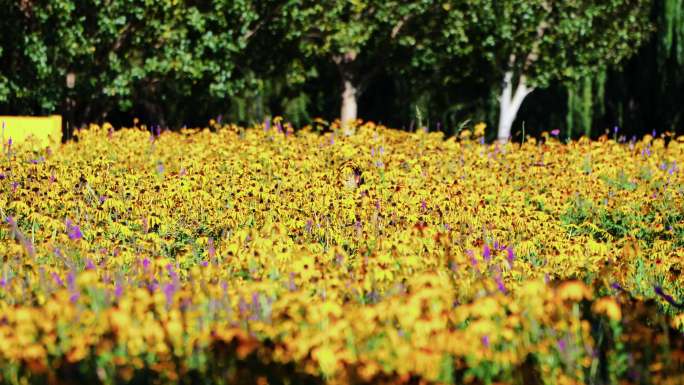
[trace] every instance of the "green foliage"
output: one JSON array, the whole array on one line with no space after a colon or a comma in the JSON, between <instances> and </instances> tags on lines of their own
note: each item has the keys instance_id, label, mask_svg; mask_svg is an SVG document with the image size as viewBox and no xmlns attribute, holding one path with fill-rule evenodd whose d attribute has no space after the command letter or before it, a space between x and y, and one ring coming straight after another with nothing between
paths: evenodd
<instances>
[{"instance_id":1,"label":"green foliage","mask_svg":"<svg viewBox=\"0 0 684 385\"><path fill-rule=\"evenodd\" d=\"M217 0L207 3L172 2L157 0L143 2L90 0L86 1L61 0L46 2L13 2L2 7L9 10L13 25L3 24L2 76L0 80L0 102L10 103L10 109L20 112L40 111L47 113L54 112L66 95L65 77L68 72L76 73L75 89L71 94L82 107L82 120L95 120L115 109L130 111L137 105L155 120L163 124L167 116L173 118L174 111L184 109L191 97L194 103L213 102L232 96L250 84L250 78L240 71L238 65L246 60L245 51L259 24L259 9L250 1Z\"/></svg>"},{"instance_id":2,"label":"green foliage","mask_svg":"<svg viewBox=\"0 0 684 385\"><path fill-rule=\"evenodd\" d=\"M554 80L577 80L597 71L603 66L616 64L633 53L650 32L648 17L650 9L649 1L641 0L583 1L561 2L509 0L505 1L464 1L471 19L468 27L475 30L468 36L476 36L479 43L477 48L497 71L511 70L528 78L530 85L537 87L544 87Z\"/></svg>"}]
</instances>

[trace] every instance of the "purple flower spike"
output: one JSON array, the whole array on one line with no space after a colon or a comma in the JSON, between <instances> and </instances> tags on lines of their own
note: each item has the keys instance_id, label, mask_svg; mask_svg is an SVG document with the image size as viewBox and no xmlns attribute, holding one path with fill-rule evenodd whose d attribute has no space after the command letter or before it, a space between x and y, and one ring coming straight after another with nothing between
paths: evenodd
<instances>
[{"instance_id":1,"label":"purple flower spike","mask_svg":"<svg viewBox=\"0 0 684 385\"><path fill-rule=\"evenodd\" d=\"M5 278L1 278L3 279L0 279L0 287L5 288L7 284L7 282Z\"/></svg>"},{"instance_id":2,"label":"purple flower spike","mask_svg":"<svg viewBox=\"0 0 684 385\"><path fill-rule=\"evenodd\" d=\"M200 264L200 266L205 267L209 266L208 265L208 261L201 261Z\"/></svg>"},{"instance_id":3,"label":"purple flower spike","mask_svg":"<svg viewBox=\"0 0 684 385\"><path fill-rule=\"evenodd\" d=\"M567 346L565 339L559 339L557 343L558 350L561 352L564 352Z\"/></svg>"},{"instance_id":4,"label":"purple flower spike","mask_svg":"<svg viewBox=\"0 0 684 385\"><path fill-rule=\"evenodd\" d=\"M167 304L170 305L173 303L173 298L176 291L176 287L173 283L169 283L164 286L164 295L166 296Z\"/></svg>"},{"instance_id":5,"label":"purple flower spike","mask_svg":"<svg viewBox=\"0 0 684 385\"><path fill-rule=\"evenodd\" d=\"M166 267L168 273L170 278L171 278L175 281L179 280L178 279L178 275L174 268L172 264L167 264Z\"/></svg>"},{"instance_id":6,"label":"purple flower spike","mask_svg":"<svg viewBox=\"0 0 684 385\"><path fill-rule=\"evenodd\" d=\"M72 240L76 240L82 238L82 234L79 227L73 224L70 219L66 219L66 225L67 233L70 239Z\"/></svg>"},{"instance_id":7,"label":"purple flower spike","mask_svg":"<svg viewBox=\"0 0 684 385\"><path fill-rule=\"evenodd\" d=\"M483 248L483 258L485 262L487 262L491 261L491 251L488 245L485 244Z\"/></svg>"},{"instance_id":8,"label":"purple flower spike","mask_svg":"<svg viewBox=\"0 0 684 385\"><path fill-rule=\"evenodd\" d=\"M64 286L64 283L61 278L57 273L52 273L52 278L56 285L60 286Z\"/></svg>"},{"instance_id":9,"label":"purple flower spike","mask_svg":"<svg viewBox=\"0 0 684 385\"><path fill-rule=\"evenodd\" d=\"M497 278L496 283L497 281L497 287L500 292L504 294L507 294L507 290L501 278Z\"/></svg>"},{"instance_id":10,"label":"purple flower spike","mask_svg":"<svg viewBox=\"0 0 684 385\"><path fill-rule=\"evenodd\" d=\"M117 282L115 289L114 294L116 298L120 298L123 294L124 289L120 282Z\"/></svg>"},{"instance_id":11,"label":"purple flower spike","mask_svg":"<svg viewBox=\"0 0 684 385\"><path fill-rule=\"evenodd\" d=\"M70 298L70 302L75 304L77 302L80 297L80 293L76 292L75 292L71 294Z\"/></svg>"},{"instance_id":12,"label":"purple flower spike","mask_svg":"<svg viewBox=\"0 0 684 385\"><path fill-rule=\"evenodd\" d=\"M490 346L490 340L489 336L486 335L482 337L482 343L485 348L489 348Z\"/></svg>"},{"instance_id":13,"label":"purple flower spike","mask_svg":"<svg viewBox=\"0 0 684 385\"><path fill-rule=\"evenodd\" d=\"M467 250L466 253L470 258L472 266L475 267L477 267L478 263L477 259L475 258L474 253L472 250Z\"/></svg>"},{"instance_id":14,"label":"purple flower spike","mask_svg":"<svg viewBox=\"0 0 684 385\"><path fill-rule=\"evenodd\" d=\"M86 267L85 265L86 270L93 270L95 269L95 265L94 263L91 259L87 259L86 262Z\"/></svg>"},{"instance_id":15,"label":"purple flower spike","mask_svg":"<svg viewBox=\"0 0 684 385\"><path fill-rule=\"evenodd\" d=\"M208 243L208 253L209 257L213 259L215 256L216 252L213 238L209 238Z\"/></svg>"},{"instance_id":16,"label":"purple flower spike","mask_svg":"<svg viewBox=\"0 0 684 385\"><path fill-rule=\"evenodd\" d=\"M143 267L146 271L148 269L150 264L150 260L148 258L144 258L142 262Z\"/></svg>"},{"instance_id":17,"label":"purple flower spike","mask_svg":"<svg viewBox=\"0 0 684 385\"><path fill-rule=\"evenodd\" d=\"M295 283L294 278L295 274L294 273L290 273L288 285L288 289L292 292L297 290L297 287Z\"/></svg>"},{"instance_id":18,"label":"purple flower spike","mask_svg":"<svg viewBox=\"0 0 684 385\"><path fill-rule=\"evenodd\" d=\"M551 135L556 137L559 136L560 132L560 130L559 129L555 129L550 132Z\"/></svg>"},{"instance_id":19,"label":"purple flower spike","mask_svg":"<svg viewBox=\"0 0 684 385\"><path fill-rule=\"evenodd\" d=\"M516 257L513 248L510 246L509 245L506 249L507 253L507 259L509 263L509 264L512 268L512 266Z\"/></svg>"}]
</instances>

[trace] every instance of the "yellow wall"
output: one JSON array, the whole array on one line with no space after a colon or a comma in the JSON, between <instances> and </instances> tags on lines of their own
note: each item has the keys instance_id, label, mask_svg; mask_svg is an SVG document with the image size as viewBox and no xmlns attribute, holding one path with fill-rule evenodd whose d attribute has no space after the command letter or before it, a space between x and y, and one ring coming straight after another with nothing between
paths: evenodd
<instances>
[{"instance_id":1,"label":"yellow wall","mask_svg":"<svg viewBox=\"0 0 684 385\"><path fill-rule=\"evenodd\" d=\"M35 137L39 146L44 147L60 143L62 135L62 117L58 115L43 117L11 116L0 116L0 129L4 125L4 132L0 131L4 144L11 138L14 143L20 143L25 141L31 136Z\"/></svg>"}]
</instances>

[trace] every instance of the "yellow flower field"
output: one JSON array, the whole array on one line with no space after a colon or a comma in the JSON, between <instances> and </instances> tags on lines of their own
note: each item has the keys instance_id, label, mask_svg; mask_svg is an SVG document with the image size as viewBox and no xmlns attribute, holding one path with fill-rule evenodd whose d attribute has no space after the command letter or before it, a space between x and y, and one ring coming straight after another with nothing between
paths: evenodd
<instances>
[{"instance_id":1,"label":"yellow flower field","mask_svg":"<svg viewBox=\"0 0 684 385\"><path fill-rule=\"evenodd\" d=\"M449 139L438 133L396 131L368 123L347 137L334 126L324 134L307 127L296 132L277 118L274 123L248 129L232 126L151 134L140 127L115 131L107 125L79 132L77 142L35 153L26 145L4 143L0 160L0 257L0 383L293 383L376 383L623 384L684 382L683 298L684 226L684 139L666 135L629 141L606 137L563 144L552 135L518 144L484 144L482 124Z\"/></svg>"}]
</instances>

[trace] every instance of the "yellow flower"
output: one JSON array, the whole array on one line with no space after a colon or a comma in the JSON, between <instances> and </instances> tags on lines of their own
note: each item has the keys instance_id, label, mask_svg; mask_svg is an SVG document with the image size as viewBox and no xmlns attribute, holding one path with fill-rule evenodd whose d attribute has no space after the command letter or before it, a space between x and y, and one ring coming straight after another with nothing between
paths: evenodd
<instances>
[{"instance_id":1,"label":"yellow flower","mask_svg":"<svg viewBox=\"0 0 684 385\"><path fill-rule=\"evenodd\" d=\"M579 301L583 299L590 299L592 295L590 291L585 284L579 281L569 281L560 285L557 290L557 293L560 299L566 300Z\"/></svg>"},{"instance_id":2,"label":"yellow flower","mask_svg":"<svg viewBox=\"0 0 684 385\"><path fill-rule=\"evenodd\" d=\"M336 356L334 352L330 347L326 346L321 346L312 351L312 358L316 359L319 364L321 372L326 376L330 376L336 372L338 368L338 362Z\"/></svg>"},{"instance_id":3,"label":"yellow flower","mask_svg":"<svg viewBox=\"0 0 684 385\"><path fill-rule=\"evenodd\" d=\"M474 127L474 136L479 137L485 136L484 135L485 133L486 123L482 122L478 122Z\"/></svg>"},{"instance_id":4,"label":"yellow flower","mask_svg":"<svg viewBox=\"0 0 684 385\"><path fill-rule=\"evenodd\" d=\"M613 298L609 297L605 297L600 299L594 303L593 308L594 312L601 314L605 314L609 318L618 322L622 317L621 309L619 304Z\"/></svg>"}]
</instances>

